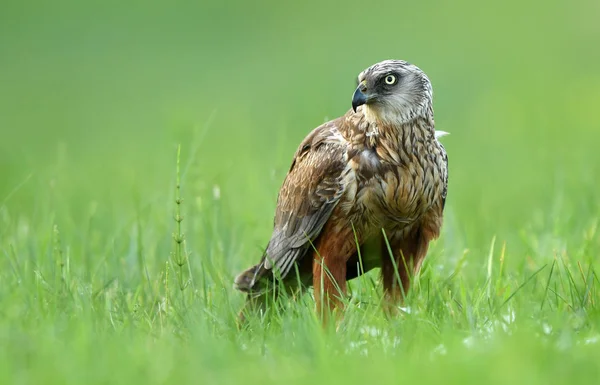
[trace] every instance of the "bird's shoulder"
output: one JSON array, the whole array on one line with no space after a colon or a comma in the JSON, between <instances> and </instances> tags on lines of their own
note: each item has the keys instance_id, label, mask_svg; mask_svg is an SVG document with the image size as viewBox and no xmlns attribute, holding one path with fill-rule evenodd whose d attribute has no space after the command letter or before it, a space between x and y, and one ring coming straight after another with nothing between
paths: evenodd
<instances>
[{"instance_id":1,"label":"bird's shoulder","mask_svg":"<svg viewBox=\"0 0 600 385\"><path fill-rule=\"evenodd\" d=\"M278 211L293 211L299 215L304 215L319 208L323 203L337 200L343 190L343 175L348 166L348 159L347 154L348 144L339 131L340 120L339 118L320 125L308 134L298 147L295 153L290 168L279 193L278 204Z\"/></svg>"},{"instance_id":2,"label":"bird's shoulder","mask_svg":"<svg viewBox=\"0 0 600 385\"><path fill-rule=\"evenodd\" d=\"M290 169L292 171L297 162L301 160L310 154L321 152L323 150L322 146L326 146L330 149L333 148L342 151L347 144L346 139L340 134L340 128L343 122L342 123L341 117L327 122L313 129L303 140L299 145L295 153Z\"/></svg>"}]
</instances>

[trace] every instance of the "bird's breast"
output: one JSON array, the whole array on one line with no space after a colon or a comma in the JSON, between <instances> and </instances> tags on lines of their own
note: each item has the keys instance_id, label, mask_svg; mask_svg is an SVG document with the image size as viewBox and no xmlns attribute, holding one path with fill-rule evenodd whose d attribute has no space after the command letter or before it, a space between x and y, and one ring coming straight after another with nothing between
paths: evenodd
<instances>
[{"instance_id":1,"label":"bird's breast","mask_svg":"<svg viewBox=\"0 0 600 385\"><path fill-rule=\"evenodd\" d=\"M378 155L375 150L371 149L365 149L358 152L350 159L350 166L354 171L357 178L364 183L365 182L373 178L376 174L380 172L381 165L381 161Z\"/></svg>"},{"instance_id":2,"label":"bird's breast","mask_svg":"<svg viewBox=\"0 0 600 385\"><path fill-rule=\"evenodd\" d=\"M354 154L349 161L349 166L352 171L352 194L348 198L346 205L349 214L359 216L379 226L390 222L409 223L416 219L432 205L441 191L442 184L436 165L429 156L417 156L406 154L397 158L406 160L395 162L390 162L383 158L373 149L365 149Z\"/></svg>"}]
</instances>

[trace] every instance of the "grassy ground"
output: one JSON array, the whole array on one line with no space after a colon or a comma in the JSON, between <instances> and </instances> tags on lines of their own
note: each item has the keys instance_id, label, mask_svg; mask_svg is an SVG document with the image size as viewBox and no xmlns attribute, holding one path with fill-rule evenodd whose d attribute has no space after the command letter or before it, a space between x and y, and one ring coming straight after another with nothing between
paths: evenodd
<instances>
[{"instance_id":1,"label":"grassy ground","mask_svg":"<svg viewBox=\"0 0 600 385\"><path fill-rule=\"evenodd\" d=\"M39 2L32 4L6 1L0 16L0 383L114 383L400 383L592 383L600 376L600 250L599 221L600 55L594 47L600 36L597 3L502 2L491 7L477 2L364 5L306 1L298 4L152 3ZM339 330L322 330L313 312L313 299L308 295L264 319L253 319L247 330L238 331L234 318L244 299L230 287L235 273L257 260L269 236L277 191L298 142L315 126L348 110L356 74L368 65L385 58L404 58L427 71L434 85L437 128L452 133L443 139L450 158L450 184L443 236L434 245L400 317L390 321L381 314L378 271L352 282L352 299ZM177 151L181 145L179 190L177 187Z\"/></svg>"}]
</instances>

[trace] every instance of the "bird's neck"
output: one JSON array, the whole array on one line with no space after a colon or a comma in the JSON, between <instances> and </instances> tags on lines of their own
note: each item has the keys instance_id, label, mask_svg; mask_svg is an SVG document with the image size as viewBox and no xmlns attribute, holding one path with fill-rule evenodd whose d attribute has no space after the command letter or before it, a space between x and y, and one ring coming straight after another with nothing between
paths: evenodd
<instances>
[{"instance_id":1,"label":"bird's neck","mask_svg":"<svg viewBox=\"0 0 600 385\"><path fill-rule=\"evenodd\" d=\"M398 121L394 122L382 121L359 109L356 113L351 110L345 115L344 123L341 128L342 134L351 145L358 149L375 149L377 148L393 150L393 149L411 151L411 147L417 143L423 143L435 140L435 133L433 115L432 113L425 116L417 116L410 120L404 122Z\"/></svg>"}]
</instances>

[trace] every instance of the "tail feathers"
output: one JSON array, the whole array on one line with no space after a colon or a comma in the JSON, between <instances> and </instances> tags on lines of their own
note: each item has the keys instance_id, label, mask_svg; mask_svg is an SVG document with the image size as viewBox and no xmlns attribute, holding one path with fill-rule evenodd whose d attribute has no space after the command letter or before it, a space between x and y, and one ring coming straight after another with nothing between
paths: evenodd
<instances>
[{"instance_id":1,"label":"tail feathers","mask_svg":"<svg viewBox=\"0 0 600 385\"><path fill-rule=\"evenodd\" d=\"M242 272L235 278L234 283L234 288L238 290L246 293L250 293L256 291L255 287L259 279L259 273L262 267L262 263L257 265L253 266L246 270Z\"/></svg>"}]
</instances>

